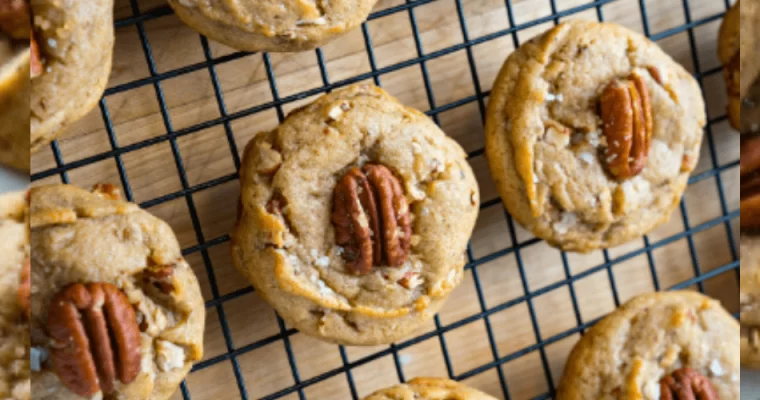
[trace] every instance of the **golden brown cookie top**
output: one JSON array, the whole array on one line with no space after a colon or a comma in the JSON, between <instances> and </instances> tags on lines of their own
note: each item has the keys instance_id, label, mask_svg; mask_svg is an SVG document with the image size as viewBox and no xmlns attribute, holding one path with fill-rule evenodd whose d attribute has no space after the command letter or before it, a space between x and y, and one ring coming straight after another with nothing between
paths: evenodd
<instances>
[{"instance_id":1,"label":"golden brown cookie top","mask_svg":"<svg viewBox=\"0 0 760 400\"><path fill-rule=\"evenodd\" d=\"M22 284L22 272L28 258L28 241L26 215L26 201L23 193L0 194L0 255L0 315L0 330L3 334L0 350L0 399L26 400L30 398L29 363L29 337L26 311L23 304L28 298L28 293L23 293Z\"/></svg>"},{"instance_id":2,"label":"golden brown cookie top","mask_svg":"<svg viewBox=\"0 0 760 400\"><path fill-rule=\"evenodd\" d=\"M241 170L241 205L239 219L233 234L233 249L238 267L247 273L258 274L257 269L273 268L278 288L295 297L307 300L317 311L346 312L373 318L393 318L424 311L432 300L446 297L462 279L463 254L479 209L478 187L463 150L425 115L402 105L382 90L372 85L356 85L332 93L293 113L275 131L259 134L248 144Z\"/></svg>"},{"instance_id":3,"label":"golden brown cookie top","mask_svg":"<svg viewBox=\"0 0 760 400\"><path fill-rule=\"evenodd\" d=\"M404 384L400 384L392 387L380 390L368 396L363 400L470 400L492 400L496 398L452 380L437 378L421 378L415 378Z\"/></svg>"},{"instance_id":4,"label":"golden brown cookie top","mask_svg":"<svg viewBox=\"0 0 760 400\"><path fill-rule=\"evenodd\" d=\"M328 39L355 27L366 19L377 0L306 0L266 1L234 0L222 2L207 0L170 0L169 2L177 11L180 17L190 25L213 38L244 50L295 51L312 48ZM248 43L243 43L239 38L235 38L235 32L255 35L248 38Z\"/></svg>"},{"instance_id":5,"label":"golden brown cookie top","mask_svg":"<svg viewBox=\"0 0 760 400\"><path fill-rule=\"evenodd\" d=\"M67 185L51 185L32 189L30 195L32 269L31 274L32 289L31 318L32 345L37 353L43 355L33 379L33 390L38 393L66 392L89 396L99 393L117 392L126 398L167 399L195 362L201 358L205 311L196 277L182 256L176 238L168 225L133 204L121 201L113 185L99 185L91 192ZM97 356L88 349L74 353L79 339L87 339L97 348L110 348L111 357ZM95 379L94 371L104 365L113 365L114 376ZM80 321L83 315L88 315L85 326ZM105 325L94 324L99 318Z\"/></svg>"},{"instance_id":6,"label":"golden brown cookie top","mask_svg":"<svg viewBox=\"0 0 760 400\"><path fill-rule=\"evenodd\" d=\"M633 298L589 330L575 346L570 356L558 390L558 399L619 399L656 400L662 398L663 384L670 381L669 376L676 380L684 379L675 372L687 367L708 380L721 399L738 399L740 385L739 324L717 301L695 292L663 292L643 295Z\"/></svg>"},{"instance_id":7,"label":"golden brown cookie top","mask_svg":"<svg viewBox=\"0 0 760 400\"><path fill-rule=\"evenodd\" d=\"M701 92L695 80L656 45L642 36L615 24L577 21L561 24L520 47L506 62L494 86L488 109L486 148L490 166L500 192L513 216L551 244L570 250L582 251L613 246L642 235L667 218L678 201L691 171L696 167L706 118Z\"/></svg>"}]
</instances>

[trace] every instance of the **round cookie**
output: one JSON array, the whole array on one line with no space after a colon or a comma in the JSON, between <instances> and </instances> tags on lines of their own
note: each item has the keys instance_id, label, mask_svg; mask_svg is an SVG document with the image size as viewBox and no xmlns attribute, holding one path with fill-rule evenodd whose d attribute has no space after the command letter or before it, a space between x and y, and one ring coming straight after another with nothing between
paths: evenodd
<instances>
[{"instance_id":1,"label":"round cookie","mask_svg":"<svg viewBox=\"0 0 760 400\"><path fill-rule=\"evenodd\" d=\"M259 134L247 145L241 171L241 196L238 220L231 237L234 264L287 322L306 334L331 342L353 345L374 345L403 339L427 324L462 278L465 249L479 211L479 189L463 150L422 113L404 106L379 88L371 85L357 85L331 93L292 113L276 130Z\"/></svg>"},{"instance_id":2,"label":"round cookie","mask_svg":"<svg viewBox=\"0 0 760 400\"><path fill-rule=\"evenodd\" d=\"M0 4L0 164L8 166L28 173L30 165L29 138L29 119L30 42L30 21L28 4L23 0L9 0Z\"/></svg>"},{"instance_id":3,"label":"round cookie","mask_svg":"<svg viewBox=\"0 0 760 400\"><path fill-rule=\"evenodd\" d=\"M741 355L742 365L754 368L760 368L760 137L753 135L742 135L740 159L740 177L741 181L740 194L740 210L741 214L740 223L741 230L740 249L741 254L740 273L741 335Z\"/></svg>"},{"instance_id":4,"label":"round cookie","mask_svg":"<svg viewBox=\"0 0 760 400\"><path fill-rule=\"evenodd\" d=\"M98 103L106 86L110 74L114 41L113 20L113 0L39 0L32 3L34 19L34 34L38 44L42 64L40 74L31 80L31 122L30 131L31 151L35 152L53 140L70 126L90 112Z\"/></svg>"},{"instance_id":5,"label":"round cookie","mask_svg":"<svg viewBox=\"0 0 760 400\"><path fill-rule=\"evenodd\" d=\"M590 399L631 399L654 400L664 399L669 386L663 386L672 380L684 384L691 382L701 382L714 390L718 397L696 397L704 398L739 399L740 381L739 324L717 301L695 292L664 292L642 295L634 298L592 327L573 348L557 391L557 400Z\"/></svg>"},{"instance_id":6,"label":"round cookie","mask_svg":"<svg viewBox=\"0 0 760 400\"><path fill-rule=\"evenodd\" d=\"M415 378L406 383L380 390L363 399L366 400L447 400L451 399L464 400L495 400L495 398L484 393L452 380L437 378L421 378Z\"/></svg>"},{"instance_id":7,"label":"round cookie","mask_svg":"<svg viewBox=\"0 0 760 400\"><path fill-rule=\"evenodd\" d=\"M319 1L293 0L278 1L266 0L250 0L219 2L204 0L168 0L175 12L185 23L205 36L224 44L240 50L250 51L295 52L313 49L357 27L366 20L377 0L343 0Z\"/></svg>"},{"instance_id":8,"label":"round cookie","mask_svg":"<svg viewBox=\"0 0 760 400\"><path fill-rule=\"evenodd\" d=\"M642 236L668 219L678 204L691 172L697 164L706 119L703 99L697 82L657 46L642 36L615 24L575 21L561 24L523 45L508 58L494 85L487 110L486 153L494 181L510 214L538 237L563 250L583 252L615 246Z\"/></svg>"},{"instance_id":9,"label":"round cookie","mask_svg":"<svg viewBox=\"0 0 760 400\"><path fill-rule=\"evenodd\" d=\"M134 204L121 201L117 190L111 185L99 185L91 192L67 185L52 185L32 189L30 213L32 266L31 337L32 352L39 355L39 365L32 369L32 389L36 399L69 400L88 398L161 400L169 398L197 360L202 359L205 310L197 279L181 253L180 248L170 227Z\"/></svg>"},{"instance_id":10,"label":"round cookie","mask_svg":"<svg viewBox=\"0 0 760 400\"><path fill-rule=\"evenodd\" d=\"M29 252L26 213L26 201L22 193L0 195L0 255L0 272L0 330L2 337L0 344L0 399L25 400L30 399L29 330L27 319L29 296L28 276L28 262Z\"/></svg>"},{"instance_id":11,"label":"round cookie","mask_svg":"<svg viewBox=\"0 0 760 400\"><path fill-rule=\"evenodd\" d=\"M757 78L760 74L760 57L756 56L760 48L760 1L753 0L738 1L726 14L720 29L718 47L719 60L723 63L729 98L728 114L731 125L742 133L755 132L760 132L760 85Z\"/></svg>"}]
</instances>

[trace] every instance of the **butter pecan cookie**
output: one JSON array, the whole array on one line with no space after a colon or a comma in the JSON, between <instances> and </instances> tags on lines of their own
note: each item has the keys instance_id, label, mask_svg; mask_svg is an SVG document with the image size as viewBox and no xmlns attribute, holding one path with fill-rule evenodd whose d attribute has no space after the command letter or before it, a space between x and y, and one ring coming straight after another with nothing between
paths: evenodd
<instances>
[{"instance_id":1,"label":"butter pecan cookie","mask_svg":"<svg viewBox=\"0 0 760 400\"><path fill-rule=\"evenodd\" d=\"M760 58L758 54L760 50L760 1L755 0L738 1L726 14L719 33L719 57L724 66L724 73L728 90L729 102L728 111L729 119L733 127L744 133L752 132L760 134L760 87L758 77L760 73Z\"/></svg>"},{"instance_id":2,"label":"butter pecan cookie","mask_svg":"<svg viewBox=\"0 0 760 400\"><path fill-rule=\"evenodd\" d=\"M35 399L168 399L196 361L201 360L205 313L204 305L196 277L181 254L179 246L170 227L137 206L120 200L118 190L109 185L99 185L91 192L67 185L52 185L33 189L30 193L31 259L31 341L33 357L32 384Z\"/></svg>"},{"instance_id":3,"label":"butter pecan cookie","mask_svg":"<svg viewBox=\"0 0 760 400\"><path fill-rule=\"evenodd\" d=\"M514 218L537 236L564 250L581 252L614 246L642 236L668 219L678 204L690 174L697 164L706 119L703 99L697 82L657 46L640 35L614 24L576 21L560 24L523 45L509 57L494 84L487 111L486 152L493 178L506 207Z\"/></svg>"},{"instance_id":4,"label":"butter pecan cookie","mask_svg":"<svg viewBox=\"0 0 760 400\"><path fill-rule=\"evenodd\" d=\"M627 399L658 400L697 399L701 400L740 399L739 324L717 301L695 292L664 292L642 295L634 298L592 327L573 348L557 391L557 400L592 399Z\"/></svg>"},{"instance_id":5,"label":"butter pecan cookie","mask_svg":"<svg viewBox=\"0 0 760 400\"><path fill-rule=\"evenodd\" d=\"M740 169L741 184L740 189L740 225L741 229L740 250L741 254L740 275L741 335L742 365L760 369L760 137L753 135L744 135L741 142Z\"/></svg>"},{"instance_id":6,"label":"butter pecan cookie","mask_svg":"<svg viewBox=\"0 0 760 400\"><path fill-rule=\"evenodd\" d=\"M390 343L408 336L427 323L462 279L465 249L479 211L479 190L463 149L446 135L425 115L402 104L374 85L356 85L324 96L291 114L276 130L258 134L247 146L240 174L242 187L238 220L231 237L234 264L253 284L260 296L270 303L288 323L307 334L335 343L358 345Z\"/></svg>"},{"instance_id":7,"label":"butter pecan cookie","mask_svg":"<svg viewBox=\"0 0 760 400\"><path fill-rule=\"evenodd\" d=\"M313 49L355 28L365 21L377 0L242 0L220 1L200 0L168 0L175 12L185 23L205 36L236 49L250 51L293 52Z\"/></svg>"},{"instance_id":8,"label":"butter pecan cookie","mask_svg":"<svg viewBox=\"0 0 760 400\"><path fill-rule=\"evenodd\" d=\"M423 378L415 378L404 384L400 384L395 386L377 391L363 400L446 400L450 399L463 400L496 400L491 396L460 383L451 380L438 378Z\"/></svg>"},{"instance_id":9,"label":"butter pecan cookie","mask_svg":"<svg viewBox=\"0 0 760 400\"><path fill-rule=\"evenodd\" d=\"M32 2L33 28L40 56L39 68L32 71L30 104L31 108L31 152L37 151L91 111L98 103L106 86L110 74L114 41L113 22L113 0L36 0Z\"/></svg>"},{"instance_id":10,"label":"butter pecan cookie","mask_svg":"<svg viewBox=\"0 0 760 400\"><path fill-rule=\"evenodd\" d=\"M28 173L30 165L29 154L29 117L29 102L30 58L37 61L34 42L30 37L31 26L28 1L23 0L8 0L0 2L0 163Z\"/></svg>"},{"instance_id":11,"label":"butter pecan cookie","mask_svg":"<svg viewBox=\"0 0 760 400\"><path fill-rule=\"evenodd\" d=\"M30 400L29 327L27 320L29 307L29 261L28 227L26 215L27 205L24 195L20 193L0 195L0 256L0 313L0 331L2 335L0 342L0 399Z\"/></svg>"}]
</instances>

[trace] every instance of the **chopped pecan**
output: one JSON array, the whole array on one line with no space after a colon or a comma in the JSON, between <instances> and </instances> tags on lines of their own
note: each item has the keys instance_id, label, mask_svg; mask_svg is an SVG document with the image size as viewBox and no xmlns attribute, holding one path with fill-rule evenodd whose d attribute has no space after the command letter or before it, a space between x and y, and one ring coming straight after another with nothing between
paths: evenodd
<instances>
[{"instance_id":1,"label":"chopped pecan","mask_svg":"<svg viewBox=\"0 0 760 400\"><path fill-rule=\"evenodd\" d=\"M26 318L29 319L30 315L30 297L31 293L30 272L30 259L27 257L24 262L20 275L20 281L18 293L18 303Z\"/></svg>"},{"instance_id":2,"label":"chopped pecan","mask_svg":"<svg viewBox=\"0 0 760 400\"><path fill-rule=\"evenodd\" d=\"M95 194L104 199L113 200L121 200L122 197L120 189L116 186L111 184L95 184L91 191L94 195Z\"/></svg>"},{"instance_id":3,"label":"chopped pecan","mask_svg":"<svg viewBox=\"0 0 760 400\"><path fill-rule=\"evenodd\" d=\"M4 0L0 2L0 32L3 32L15 39L25 39L29 37L31 22L29 6L27 0Z\"/></svg>"},{"instance_id":4,"label":"chopped pecan","mask_svg":"<svg viewBox=\"0 0 760 400\"><path fill-rule=\"evenodd\" d=\"M174 270L174 265L160 265L156 266L150 266L143 271L143 281L147 284L151 284L165 294L169 294L174 292L174 285L172 281L172 278Z\"/></svg>"},{"instance_id":5,"label":"chopped pecan","mask_svg":"<svg viewBox=\"0 0 760 400\"><path fill-rule=\"evenodd\" d=\"M39 47L33 34L30 37L30 77L35 78L41 75L43 71L43 67Z\"/></svg>"},{"instance_id":6,"label":"chopped pecan","mask_svg":"<svg viewBox=\"0 0 760 400\"><path fill-rule=\"evenodd\" d=\"M352 168L340 180L334 191L332 221L334 225L337 244L344 248L343 256L347 263L348 269L358 274L367 274L374 265L402 266L406 261L411 247L411 221L409 207L400 182L387 167L375 164L366 164L362 169Z\"/></svg>"},{"instance_id":7,"label":"chopped pecan","mask_svg":"<svg viewBox=\"0 0 760 400\"><path fill-rule=\"evenodd\" d=\"M740 228L743 230L749 230L756 231L760 229L760 137L754 137L746 139L742 138L741 142L740 165Z\"/></svg>"},{"instance_id":8,"label":"chopped pecan","mask_svg":"<svg viewBox=\"0 0 760 400\"><path fill-rule=\"evenodd\" d=\"M632 177L640 173L646 165L653 131L652 108L648 88L639 74L634 73L628 79L612 81L604 90L601 97L601 116L603 123L603 132L607 141L607 145L605 157L609 172L619 180L624 180Z\"/></svg>"},{"instance_id":9,"label":"chopped pecan","mask_svg":"<svg viewBox=\"0 0 760 400\"><path fill-rule=\"evenodd\" d=\"M683 368L673 372L671 375L664 377L660 382L661 392L661 400L719 400L717 393L709 380L692 369L688 368Z\"/></svg>"},{"instance_id":10,"label":"chopped pecan","mask_svg":"<svg viewBox=\"0 0 760 400\"><path fill-rule=\"evenodd\" d=\"M66 287L54 297L48 311L47 331L51 341L51 357L54 370L63 384L75 394L86 397L90 397L100 392L107 394L114 392L114 383L116 379L125 384L131 383L137 376L141 367L140 343L141 339L135 312L126 295L114 285L106 283L76 283Z\"/></svg>"}]
</instances>

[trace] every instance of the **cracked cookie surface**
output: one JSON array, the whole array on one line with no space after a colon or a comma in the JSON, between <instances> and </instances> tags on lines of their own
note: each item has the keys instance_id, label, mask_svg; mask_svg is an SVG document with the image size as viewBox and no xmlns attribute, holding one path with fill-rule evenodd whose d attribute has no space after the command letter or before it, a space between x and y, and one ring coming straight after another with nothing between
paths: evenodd
<instances>
[{"instance_id":1,"label":"cracked cookie surface","mask_svg":"<svg viewBox=\"0 0 760 400\"><path fill-rule=\"evenodd\" d=\"M27 221L26 219L27 203L22 193L0 195L0 255L0 272L0 336L2 340L0 344L0 398L15 400L30 400L29 337L29 329L24 312L19 301L19 290L22 270L29 254Z\"/></svg>"},{"instance_id":2,"label":"cracked cookie surface","mask_svg":"<svg viewBox=\"0 0 760 400\"><path fill-rule=\"evenodd\" d=\"M139 327L139 371L128 384L118 381L112 384L114 392L95 394L107 400L120 398L157 400L169 398L195 362L202 358L205 309L197 279L182 255L171 228L136 205L119 200L114 191L100 185L93 193L69 185L53 185L32 189L30 212L32 262L31 341L39 366L32 374L32 389L38 399L74 399L91 398L78 395L63 384L53 363L56 349L51 348L51 319L48 313L54 298L75 284L99 285L123 294L121 307L132 305L133 312L122 315L121 320L130 317ZM110 318L108 308L112 301L107 301L105 308L110 324L120 322ZM87 333L91 341L96 338L88 326ZM68 372L67 382L75 381Z\"/></svg>"},{"instance_id":3,"label":"cracked cookie surface","mask_svg":"<svg viewBox=\"0 0 760 400\"><path fill-rule=\"evenodd\" d=\"M717 301L695 292L664 292L643 295L633 298L587 331L571 351L557 394L557 400L592 399L619 399L660 400L660 381L679 369L688 368L707 378L721 399L740 399L739 324Z\"/></svg>"},{"instance_id":4,"label":"cracked cookie surface","mask_svg":"<svg viewBox=\"0 0 760 400\"><path fill-rule=\"evenodd\" d=\"M377 0L294 0L279 1L263 0L230 0L221 2L210 0L168 0L177 15L189 26L212 39L237 49L251 51L292 52L313 49L356 27L365 21Z\"/></svg>"},{"instance_id":5,"label":"cracked cookie surface","mask_svg":"<svg viewBox=\"0 0 760 400\"><path fill-rule=\"evenodd\" d=\"M446 379L436 378L414 378L408 382L380 390L363 399L366 400L447 400L451 399L462 400L495 400L495 398L458 382Z\"/></svg>"},{"instance_id":6,"label":"cracked cookie surface","mask_svg":"<svg viewBox=\"0 0 760 400\"><path fill-rule=\"evenodd\" d=\"M614 24L576 21L561 24L523 45L507 59L494 85L488 106L486 130L486 153L495 183L510 214L537 236L564 250L586 251L618 245L641 236L667 220L679 202L690 174L697 164L706 120L701 92L696 81L657 46L642 36ZM616 81L619 86L635 81L634 101L616 101L615 107L631 107L618 115L629 118L629 124L613 124L615 119L603 120L606 109L599 104ZM616 177L610 173L610 166L618 157L629 157L631 163L640 162L644 167L633 176ZM633 131L610 134L607 130L627 128ZM608 153L612 146L619 147L618 153ZM640 123L635 117L648 117L652 118Z\"/></svg>"},{"instance_id":7,"label":"cracked cookie surface","mask_svg":"<svg viewBox=\"0 0 760 400\"><path fill-rule=\"evenodd\" d=\"M275 130L258 134L247 146L241 169L241 197L238 220L232 235L233 259L237 267L253 284L258 294L270 303L288 323L305 333L333 342L360 345L389 343L412 334L429 321L462 278L465 248L474 226L479 207L479 191L472 171L460 146L445 135L426 115L402 105L379 88L369 85L356 85L330 94L294 112ZM395 215L400 225L381 232L368 231L369 221L362 212L371 201L367 198L333 202L336 193L367 193L375 183L392 185L378 191L377 211L396 206L397 213L383 212L379 221L388 221L389 215ZM382 182L375 182L366 189L336 190L336 186L350 170L356 176L348 181L363 183L359 169L371 170L377 164L388 169ZM351 229L361 230L364 267L356 271L350 260L358 254L358 246L339 246L338 242L352 243L359 234ZM339 204L345 204L353 213L339 233L347 238L337 238L334 222L341 220ZM382 257L380 252L392 248L396 251L391 257ZM388 238L404 237L402 246Z\"/></svg>"},{"instance_id":8,"label":"cracked cookie surface","mask_svg":"<svg viewBox=\"0 0 760 400\"><path fill-rule=\"evenodd\" d=\"M32 79L30 92L31 118L30 135L31 151L35 152L50 142L93 109L101 98L110 74L114 42L113 19L113 0L93 0L89 1L67 0L39 0L32 3L33 27L42 59L43 67L41 74Z\"/></svg>"}]
</instances>

